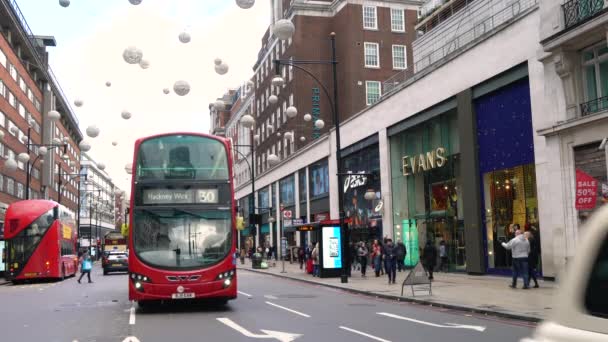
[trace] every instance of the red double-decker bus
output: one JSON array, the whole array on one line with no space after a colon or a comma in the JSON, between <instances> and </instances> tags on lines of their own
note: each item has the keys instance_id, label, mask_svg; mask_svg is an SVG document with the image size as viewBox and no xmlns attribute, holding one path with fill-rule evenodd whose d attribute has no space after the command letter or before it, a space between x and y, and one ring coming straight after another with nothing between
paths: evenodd
<instances>
[{"instance_id":1,"label":"red double-decker bus","mask_svg":"<svg viewBox=\"0 0 608 342\"><path fill-rule=\"evenodd\" d=\"M237 297L236 259L235 254L235 207L230 146L227 140L216 136L194 133L175 133L146 137L136 141L132 172L132 188L130 207L129 248L129 299L136 301L141 306L151 302L191 299L215 299L224 303Z\"/></svg>"},{"instance_id":2,"label":"red double-decker bus","mask_svg":"<svg viewBox=\"0 0 608 342\"><path fill-rule=\"evenodd\" d=\"M6 278L14 283L26 280L52 278L62 279L76 274L78 267L78 258L76 254L76 247L77 235L75 229L75 215L65 207L55 202L47 200L26 200L13 203L8 207L5 218L6 260L7 265Z\"/></svg>"}]
</instances>

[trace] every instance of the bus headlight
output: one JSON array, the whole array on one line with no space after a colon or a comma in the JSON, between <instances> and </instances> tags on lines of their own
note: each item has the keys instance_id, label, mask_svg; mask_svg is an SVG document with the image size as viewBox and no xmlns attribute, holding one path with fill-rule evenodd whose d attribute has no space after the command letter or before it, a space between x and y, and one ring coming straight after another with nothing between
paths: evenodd
<instances>
[{"instance_id":1,"label":"bus headlight","mask_svg":"<svg viewBox=\"0 0 608 342\"><path fill-rule=\"evenodd\" d=\"M236 273L236 271L235 270L231 270L229 271L223 272L218 275L216 279L218 280L227 279L231 279Z\"/></svg>"},{"instance_id":2,"label":"bus headlight","mask_svg":"<svg viewBox=\"0 0 608 342\"><path fill-rule=\"evenodd\" d=\"M230 286L231 284L231 279L229 278L227 279L225 279L223 284L224 286L224 288L226 288Z\"/></svg>"},{"instance_id":3,"label":"bus headlight","mask_svg":"<svg viewBox=\"0 0 608 342\"><path fill-rule=\"evenodd\" d=\"M142 285L138 280L136 283L135 281L135 285L134 285L136 289L139 289L137 290L141 289Z\"/></svg>"}]
</instances>

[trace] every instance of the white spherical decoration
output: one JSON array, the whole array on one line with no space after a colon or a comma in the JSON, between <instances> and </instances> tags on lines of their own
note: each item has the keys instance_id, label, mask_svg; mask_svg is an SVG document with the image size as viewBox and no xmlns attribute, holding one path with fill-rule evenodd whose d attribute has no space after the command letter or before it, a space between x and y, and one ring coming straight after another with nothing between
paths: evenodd
<instances>
[{"instance_id":1,"label":"white spherical decoration","mask_svg":"<svg viewBox=\"0 0 608 342\"><path fill-rule=\"evenodd\" d=\"M214 60L214 64L217 66L221 65L222 63L222 59L218 58L215 58Z\"/></svg>"},{"instance_id":2,"label":"white spherical decoration","mask_svg":"<svg viewBox=\"0 0 608 342\"><path fill-rule=\"evenodd\" d=\"M59 0L60 7L61 6L65 8L67 8L70 4L70 0Z\"/></svg>"},{"instance_id":3,"label":"white spherical decoration","mask_svg":"<svg viewBox=\"0 0 608 342\"><path fill-rule=\"evenodd\" d=\"M304 121L309 122L312 120L312 115L308 113L303 116Z\"/></svg>"},{"instance_id":4,"label":"white spherical decoration","mask_svg":"<svg viewBox=\"0 0 608 342\"><path fill-rule=\"evenodd\" d=\"M147 60L142 59L139 63L140 67L143 69L148 69L150 65L150 62Z\"/></svg>"},{"instance_id":5,"label":"white spherical decoration","mask_svg":"<svg viewBox=\"0 0 608 342\"><path fill-rule=\"evenodd\" d=\"M15 172L18 166L17 162L14 159L10 158L6 160L4 164L4 169L9 172Z\"/></svg>"},{"instance_id":6,"label":"white spherical decoration","mask_svg":"<svg viewBox=\"0 0 608 342\"><path fill-rule=\"evenodd\" d=\"M126 120L129 120L132 116L132 115L129 111L125 110L124 109L121 113L121 117Z\"/></svg>"},{"instance_id":7,"label":"white spherical decoration","mask_svg":"<svg viewBox=\"0 0 608 342\"><path fill-rule=\"evenodd\" d=\"M38 154L42 156L45 156L48 152L48 148L44 146L41 146L38 151Z\"/></svg>"},{"instance_id":8,"label":"white spherical decoration","mask_svg":"<svg viewBox=\"0 0 608 342\"><path fill-rule=\"evenodd\" d=\"M109 81L108 81L105 83L106 87L111 87L112 83Z\"/></svg>"},{"instance_id":9,"label":"white spherical decoration","mask_svg":"<svg viewBox=\"0 0 608 342\"><path fill-rule=\"evenodd\" d=\"M301 142L305 142L306 140L307 139L303 136L301 136L300 139Z\"/></svg>"},{"instance_id":10,"label":"white spherical decoration","mask_svg":"<svg viewBox=\"0 0 608 342\"><path fill-rule=\"evenodd\" d=\"M125 165L125 170L127 173L128 174L132 174L132 164L130 163Z\"/></svg>"},{"instance_id":11,"label":"white spherical decoration","mask_svg":"<svg viewBox=\"0 0 608 342\"><path fill-rule=\"evenodd\" d=\"M27 144L27 140L28 141L27 135L23 135L25 136L22 136L20 140L21 140L23 144Z\"/></svg>"},{"instance_id":12,"label":"white spherical decoration","mask_svg":"<svg viewBox=\"0 0 608 342\"><path fill-rule=\"evenodd\" d=\"M165 95L170 93L170 89L169 88L165 88L164 87L163 92Z\"/></svg>"},{"instance_id":13,"label":"white spherical decoration","mask_svg":"<svg viewBox=\"0 0 608 342\"><path fill-rule=\"evenodd\" d=\"M188 94L190 91L190 86L187 81L179 80L174 83L173 89L176 94L180 96L184 96Z\"/></svg>"},{"instance_id":14,"label":"white spherical decoration","mask_svg":"<svg viewBox=\"0 0 608 342\"><path fill-rule=\"evenodd\" d=\"M5 134L3 130L0 130L0 140L3 140L5 136Z\"/></svg>"},{"instance_id":15,"label":"white spherical decoration","mask_svg":"<svg viewBox=\"0 0 608 342\"><path fill-rule=\"evenodd\" d=\"M271 95L270 97L269 95L268 101L269 103L274 105L274 104L278 103L278 97L275 95Z\"/></svg>"},{"instance_id":16,"label":"white spherical decoration","mask_svg":"<svg viewBox=\"0 0 608 342\"><path fill-rule=\"evenodd\" d=\"M222 62L220 65L216 65L215 68L216 73L217 73L220 75L224 75L229 71L229 67L226 63Z\"/></svg>"},{"instance_id":17,"label":"white spherical decoration","mask_svg":"<svg viewBox=\"0 0 608 342\"><path fill-rule=\"evenodd\" d=\"M281 132L277 132L277 136L280 137L282 136Z\"/></svg>"},{"instance_id":18,"label":"white spherical decoration","mask_svg":"<svg viewBox=\"0 0 608 342\"><path fill-rule=\"evenodd\" d=\"M137 5L141 4L142 0L129 0L129 2L133 5Z\"/></svg>"},{"instance_id":19,"label":"white spherical decoration","mask_svg":"<svg viewBox=\"0 0 608 342\"><path fill-rule=\"evenodd\" d=\"M281 86L285 85L285 79L280 76L276 76L272 79L271 84L272 82L272 86L279 87L283 87Z\"/></svg>"},{"instance_id":20,"label":"white spherical decoration","mask_svg":"<svg viewBox=\"0 0 608 342\"><path fill-rule=\"evenodd\" d=\"M28 153L19 153L17 157L18 160L23 163L27 163L30 159L30 157Z\"/></svg>"},{"instance_id":21,"label":"white spherical decoration","mask_svg":"<svg viewBox=\"0 0 608 342\"><path fill-rule=\"evenodd\" d=\"M13 135L17 135L19 130L20 129L16 126L13 126L9 128L9 130Z\"/></svg>"},{"instance_id":22,"label":"white spherical decoration","mask_svg":"<svg viewBox=\"0 0 608 342\"><path fill-rule=\"evenodd\" d=\"M218 111L224 110L226 106L223 100L217 100L213 105L214 109Z\"/></svg>"},{"instance_id":23,"label":"white spherical decoration","mask_svg":"<svg viewBox=\"0 0 608 342\"><path fill-rule=\"evenodd\" d=\"M61 139L57 138L53 138L52 141L53 144L58 145L62 144L62 143Z\"/></svg>"},{"instance_id":24,"label":"white spherical decoration","mask_svg":"<svg viewBox=\"0 0 608 342\"><path fill-rule=\"evenodd\" d=\"M79 143L79 147L81 151L82 152L87 152L91 149L91 145L87 140L83 140Z\"/></svg>"},{"instance_id":25,"label":"white spherical decoration","mask_svg":"<svg viewBox=\"0 0 608 342\"><path fill-rule=\"evenodd\" d=\"M118 144L118 142L116 141L112 141L112 145L115 146L119 145Z\"/></svg>"},{"instance_id":26,"label":"white spherical decoration","mask_svg":"<svg viewBox=\"0 0 608 342\"><path fill-rule=\"evenodd\" d=\"M285 138L285 139L289 140L293 139L293 133L291 132L286 132L284 136Z\"/></svg>"},{"instance_id":27,"label":"white spherical decoration","mask_svg":"<svg viewBox=\"0 0 608 342\"><path fill-rule=\"evenodd\" d=\"M255 134L253 138L254 138L255 141L259 141L260 137L260 135L259 134Z\"/></svg>"},{"instance_id":28,"label":"white spherical decoration","mask_svg":"<svg viewBox=\"0 0 608 342\"><path fill-rule=\"evenodd\" d=\"M272 167L276 165L280 162L280 160L278 156L274 154L269 154L267 158L268 164Z\"/></svg>"},{"instance_id":29,"label":"white spherical decoration","mask_svg":"<svg viewBox=\"0 0 608 342\"><path fill-rule=\"evenodd\" d=\"M251 8L255 4L255 0L236 0L236 5L243 9L247 9Z\"/></svg>"},{"instance_id":30,"label":"white spherical decoration","mask_svg":"<svg viewBox=\"0 0 608 342\"><path fill-rule=\"evenodd\" d=\"M81 99L77 99L74 101L74 105L77 107L81 107L83 105L83 101Z\"/></svg>"},{"instance_id":31,"label":"white spherical decoration","mask_svg":"<svg viewBox=\"0 0 608 342\"><path fill-rule=\"evenodd\" d=\"M316 120L314 124L316 128L320 129L324 128L325 124L323 120L321 119L317 119L319 120Z\"/></svg>"},{"instance_id":32,"label":"white spherical decoration","mask_svg":"<svg viewBox=\"0 0 608 342\"><path fill-rule=\"evenodd\" d=\"M86 128L86 133L89 137L94 138L98 136L100 132L100 129L95 125L91 125Z\"/></svg>"},{"instance_id":33,"label":"white spherical decoration","mask_svg":"<svg viewBox=\"0 0 608 342\"><path fill-rule=\"evenodd\" d=\"M134 46L130 46L124 50L123 55L123 59L129 64L137 64L141 61L143 57L143 53L141 50Z\"/></svg>"},{"instance_id":34,"label":"white spherical decoration","mask_svg":"<svg viewBox=\"0 0 608 342\"><path fill-rule=\"evenodd\" d=\"M287 19L282 19L278 21L277 21L272 29L273 33L278 39L283 40L287 40L291 38L295 32L295 27L293 23L289 20Z\"/></svg>"},{"instance_id":35,"label":"white spherical decoration","mask_svg":"<svg viewBox=\"0 0 608 342\"><path fill-rule=\"evenodd\" d=\"M103 171L104 169L105 171L106 165L104 163L100 162L98 162L97 165L98 169Z\"/></svg>"},{"instance_id":36,"label":"white spherical decoration","mask_svg":"<svg viewBox=\"0 0 608 342\"><path fill-rule=\"evenodd\" d=\"M254 126L255 120L252 115L247 114L245 115L243 115L240 120L242 126L246 128L250 128Z\"/></svg>"},{"instance_id":37,"label":"white spherical decoration","mask_svg":"<svg viewBox=\"0 0 608 342\"><path fill-rule=\"evenodd\" d=\"M184 43L189 43L191 41L191 37L189 33L185 32L181 32L178 37L180 42L186 44Z\"/></svg>"},{"instance_id":38,"label":"white spherical decoration","mask_svg":"<svg viewBox=\"0 0 608 342\"><path fill-rule=\"evenodd\" d=\"M61 117L60 113L54 110L48 112L48 118L53 122L55 122L61 118Z\"/></svg>"},{"instance_id":39,"label":"white spherical decoration","mask_svg":"<svg viewBox=\"0 0 608 342\"><path fill-rule=\"evenodd\" d=\"M297 113L297 108L293 106L291 106L286 109L285 113L288 118L294 118L296 117L298 112Z\"/></svg>"}]
</instances>

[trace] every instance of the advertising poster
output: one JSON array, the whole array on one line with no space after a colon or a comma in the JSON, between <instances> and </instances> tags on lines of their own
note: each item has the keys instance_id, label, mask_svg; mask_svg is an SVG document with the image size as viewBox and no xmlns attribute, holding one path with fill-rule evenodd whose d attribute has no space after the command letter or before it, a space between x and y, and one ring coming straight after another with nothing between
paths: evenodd
<instances>
[{"instance_id":1,"label":"advertising poster","mask_svg":"<svg viewBox=\"0 0 608 342\"><path fill-rule=\"evenodd\" d=\"M417 227L416 220L402 220L403 238L403 243L405 244L407 252L405 260L405 265L409 267L413 267L418 263L419 259L419 240Z\"/></svg>"},{"instance_id":2,"label":"advertising poster","mask_svg":"<svg viewBox=\"0 0 608 342\"><path fill-rule=\"evenodd\" d=\"M597 180L581 170L577 169L576 172L576 202L575 206L577 210L591 210L596 207L597 197L597 192L598 184Z\"/></svg>"},{"instance_id":3,"label":"advertising poster","mask_svg":"<svg viewBox=\"0 0 608 342\"><path fill-rule=\"evenodd\" d=\"M340 227L322 227L322 236L323 266L324 269L337 269L342 267L341 244L341 236Z\"/></svg>"},{"instance_id":4,"label":"advertising poster","mask_svg":"<svg viewBox=\"0 0 608 342\"><path fill-rule=\"evenodd\" d=\"M329 174L327 164L319 167L312 169L311 175L312 189L312 196L315 197L329 192Z\"/></svg>"}]
</instances>

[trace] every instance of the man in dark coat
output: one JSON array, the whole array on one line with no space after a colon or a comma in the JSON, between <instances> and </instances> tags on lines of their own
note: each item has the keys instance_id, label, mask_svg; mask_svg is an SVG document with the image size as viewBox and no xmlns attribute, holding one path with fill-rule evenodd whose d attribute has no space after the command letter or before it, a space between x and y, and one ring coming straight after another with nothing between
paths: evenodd
<instances>
[{"instance_id":1,"label":"man in dark coat","mask_svg":"<svg viewBox=\"0 0 608 342\"><path fill-rule=\"evenodd\" d=\"M407 254L406 246L403 244L401 240L398 240L397 243L396 248L397 264L397 268L399 272L400 272L405 269L404 259Z\"/></svg>"},{"instance_id":2,"label":"man in dark coat","mask_svg":"<svg viewBox=\"0 0 608 342\"><path fill-rule=\"evenodd\" d=\"M537 274L537 267L539 259L540 246L536 238L530 230L524 233L526 238L529 242L530 247L530 251L528 255L528 265L529 279L533 280L535 284L534 288L539 288L539 286L536 274Z\"/></svg>"},{"instance_id":3,"label":"man in dark coat","mask_svg":"<svg viewBox=\"0 0 608 342\"><path fill-rule=\"evenodd\" d=\"M436 265L437 253L436 247L432 243L430 240L428 240L423 250L423 265L429 274L429 280L433 280L433 271Z\"/></svg>"}]
</instances>

